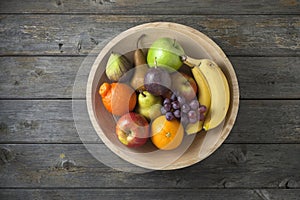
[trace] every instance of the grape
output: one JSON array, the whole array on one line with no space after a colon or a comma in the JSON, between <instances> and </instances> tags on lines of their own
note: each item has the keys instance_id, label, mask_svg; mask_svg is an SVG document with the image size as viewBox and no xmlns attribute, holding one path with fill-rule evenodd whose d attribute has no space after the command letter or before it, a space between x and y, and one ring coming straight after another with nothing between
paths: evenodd
<instances>
[{"instance_id":1,"label":"grape","mask_svg":"<svg viewBox=\"0 0 300 200\"><path fill-rule=\"evenodd\" d=\"M189 118L188 118L187 114L183 113L181 115L181 122L184 126L185 125L189 122Z\"/></svg>"},{"instance_id":2,"label":"grape","mask_svg":"<svg viewBox=\"0 0 300 200\"><path fill-rule=\"evenodd\" d=\"M206 106L203 105L202 104L198 110L199 110L199 113L205 113L207 109Z\"/></svg>"},{"instance_id":3,"label":"grape","mask_svg":"<svg viewBox=\"0 0 300 200\"><path fill-rule=\"evenodd\" d=\"M178 101L173 101L172 104L173 109L176 110L180 108L180 105Z\"/></svg>"},{"instance_id":4,"label":"grape","mask_svg":"<svg viewBox=\"0 0 300 200\"><path fill-rule=\"evenodd\" d=\"M203 113L199 114L199 121L204 121L205 117Z\"/></svg>"},{"instance_id":5,"label":"grape","mask_svg":"<svg viewBox=\"0 0 300 200\"><path fill-rule=\"evenodd\" d=\"M181 109L182 109L183 114L184 113L188 113L190 110L190 106L188 104L184 104Z\"/></svg>"},{"instance_id":6,"label":"grape","mask_svg":"<svg viewBox=\"0 0 300 200\"><path fill-rule=\"evenodd\" d=\"M170 104L170 102L171 104L170 99L166 98L165 100L164 98L163 104Z\"/></svg>"},{"instance_id":7,"label":"grape","mask_svg":"<svg viewBox=\"0 0 300 200\"><path fill-rule=\"evenodd\" d=\"M163 102L163 107L161 108L161 112L164 116L165 114L166 119L170 121L174 119L175 118L179 119L183 117L181 116L184 115L183 120L186 125L189 121L188 115L186 114L190 111L190 107L188 103L184 97L182 96L180 96L178 91L174 91L171 96L170 98L165 98ZM182 109L181 107L182 105Z\"/></svg>"},{"instance_id":8,"label":"grape","mask_svg":"<svg viewBox=\"0 0 300 200\"><path fill-rule=\"evenodd\" d=\"M167 112L171 110L171 104L164 104L163 108L164 106L164 108Z\"/></svg>"},{"instance_id":9,"label":"grape","mask_svg":"<svg viewBox=\"0 0 300 200\"><path fill-rule=\"evenodd\" d=\"M167 111L166 110L164 107L161 107L161 113L162 115L166 114Z\"/></svg>"},{"instance_id":10,"label":"grape","mask_svg":"<svg viewBox=\"0 0 300 200\"><path fill-rule=\"evenodd\" d=\"M167 120L170 121L174 119L174 116L172 112L167 112L166 115L165 115Z\"/></svg>"},{"instance_id":11,"label":"grape","mask_svg":"<svg viewBox=\"0 0 300 200\"><path fill-rule=\"evenodd\" d=\"M180 96L179 97L178 95L177 100L180 104L182 107L183 103L184 105L186 101L184 97Z\"/></svg>"},{"instance_id":12,"label":"grape","mask_svg":"<svg viewBox=\"0 0 300 200\"><path fill-rule=\"evenodd\" d=\"M173 101L176 101L177 99L176 94L174 93L172 94L170 99Z\"/></svg>"},{"instance_id":13,"label":"grape","mask_svg":"<svg viewBox=\"0 0 300 200\"><path fill-rule=\"evenodd\" d=\"M192 100L189 105L190 105L191 109L193 110L197 110L199 107L199 101L197 100Z\"/></svg>"},{"instance_id":14,"label":"grape","mask_svg":"<svg viewBox=\"0 0 300 200\"><path fill-rule=\"evenodd\" d=\"M176 118L180 118L181 117L181 113L180 110L175 110L173 113Z\"/></svg>"},{"instance_id":15,"label":"grape","mask_svg":"<svg viewBox=\"0 0 300 200\"><path fill-rule=\"evenodd\" d=\"M189 122L192 123L194 123L198 121L198 119L196 111L192 110L191 109L188 113Z\"/></svg>"}]
</instances>

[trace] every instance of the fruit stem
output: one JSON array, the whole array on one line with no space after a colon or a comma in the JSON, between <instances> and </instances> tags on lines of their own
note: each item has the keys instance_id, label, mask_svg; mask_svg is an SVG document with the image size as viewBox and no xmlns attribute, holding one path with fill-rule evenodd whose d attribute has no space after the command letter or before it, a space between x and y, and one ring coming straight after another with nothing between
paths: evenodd
<instances>
[{"instance_id":1,"label":"fruit stem","mask_svg":"<svg viewBox=\"0 0 300 200\"><path fill-rule=\"evenodd\" d=\"M139 93L143 95L143 97L147 97L146 96L143 91L144 90L139 90Z\"/></svg>"},{"instance_id":2,"label":"fruit stem","mask_svg":"<svg viewBox=\"0 0 300 200\"><path fill-rule=\"evenodd\" d=\"M127 137L131 135L133 133L129 130L130 131L126 132L126 135Z\"/></svg>"},{"instance_id":3,"label":"fruit stem","mask_svg":"<svg viewBox=\"0 0 300 200\"><path fill-rule=\"evenodd\" d=\"M136 45L136 48L139 49L139 43L141 39L145 36L147 35L143 34L138 38Z\"/></svg>"},{"instance_id":4,"label":"fruit stem","mask_svg":"<svg viewBox=\"0 0 300 200\"><path fill-rule=\"evenodd\" d=\"M157 68L157 57L155 57L155 62L154 60L155 64L155 68Z\"/></svg>"},{"instance_id":5,"label":"fruit stem","mask_svg":"<svg viewBox=\"0 0 300 200\"><path fill-rule=\"evenodd\" d=\"M201 64L201 60L200 59L196 59L186 56L188 55L183 55L181 56L180 57L181 61L185 64L192 68L198 66L202 65Z\"/></svg>"},{"instance_id":6,"label":"fruit stem","mask_svg":"<svg viewBox=\"0 0 300 200\"><path fill-rule=\"evenodd\" d=\"M171 133L169 132L167 132L166 135L166 137L169 137L167 138L171 137Z\"/></svg>"}]
</instances>

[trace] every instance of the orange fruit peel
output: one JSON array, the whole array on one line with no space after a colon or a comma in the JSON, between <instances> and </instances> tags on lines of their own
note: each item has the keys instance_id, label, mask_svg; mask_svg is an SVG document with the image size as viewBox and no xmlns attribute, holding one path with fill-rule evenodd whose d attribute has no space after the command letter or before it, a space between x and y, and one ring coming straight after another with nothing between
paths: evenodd
<instances>
[{"instance_id":1,"label":"orange fruit peel","mask_svg":"<svg viewBox=\"0 0 300 200\"><path fill-rule=\"evenodd\" d=\"M160 116L154 120L151 126L152 137L151 138L153 144L158 148L162 150L171 150L177 148L181 143L183 139L184 133L184 129L180 122L179 121L175 119L171 121L166 120L165 116Z\"/></svg>"},{"instance_id":2,"label":"orange fruit peel","mask_svg":"<svg viewBox=\"0 0 300 200\"><path fill-rule=\"evenodd\" d=\"M131 87L124 83L112 83L110 84L106 82L101 85L99 89L99 93L102 99L102 102L105 108L111 113L118 116L121 116L131 111L135 108L137 97L135 92Z\"/></svg>"}]
</instances>

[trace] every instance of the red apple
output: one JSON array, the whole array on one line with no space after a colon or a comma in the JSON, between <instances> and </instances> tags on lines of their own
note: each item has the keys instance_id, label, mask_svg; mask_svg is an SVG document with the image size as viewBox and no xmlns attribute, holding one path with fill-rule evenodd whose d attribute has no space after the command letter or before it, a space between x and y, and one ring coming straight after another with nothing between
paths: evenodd
<instances>
[{"instance_id":1,"label":"red apple","mask_svg":"<svg viewBox=\"0 0 300 200\"><path fill-rule=\"evenodd\" d=\"M117 121L116 129L116 133L120 142L129 147L137 147L141 146L146 143L148 138L149 138L149 125L147 120L140 114L132 112L125 114Z\"/></svg>"},{"instance_id":2,"label":"red apple","mask_svg":"<svg viewBox=\"0 0 300 200\"><path fill-rule=\"evenodd\" d=\"M172 89L178 91L186 100L190 101L196 97L197 89L197 85L194 79L190 76L184 73L178 73L180 72L172 74L171 79L172 77Z\"/></svg>"}]
</instances>

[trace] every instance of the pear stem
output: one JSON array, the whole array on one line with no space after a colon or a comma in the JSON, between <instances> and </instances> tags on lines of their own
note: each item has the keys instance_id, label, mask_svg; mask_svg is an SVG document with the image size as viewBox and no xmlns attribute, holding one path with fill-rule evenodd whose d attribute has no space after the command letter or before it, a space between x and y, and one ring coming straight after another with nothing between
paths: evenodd
<instances>
[{"instance_id":1,"label":"pear stem","mask_svg":"<svg viewBox=\"0 0 300 200\"><path fill-rule=\"evenodd\" d=\"M145 36L147 35L143 34L138 38L136 45L136 48L139 49L139 43L141 39Z\"/></svg>"},{"instance_id":2,"label":"pear stem","mask_svg":"<svg viewBox=\"0 0 300 200\"><path fill-rule=\"evenodd\" d=\"M146 96L143 92L143 90L139 90L139 92L142 96L143 94L143 97L147 97Z\"/></svg>"}]
</instances>

